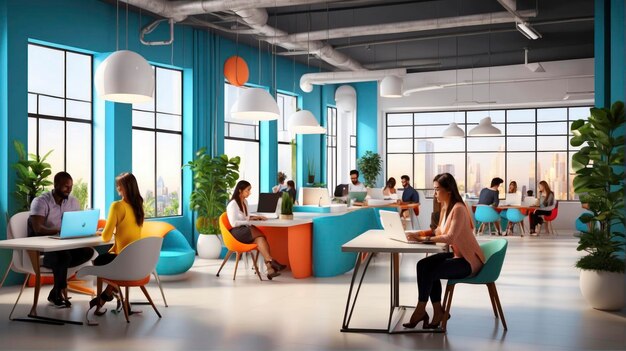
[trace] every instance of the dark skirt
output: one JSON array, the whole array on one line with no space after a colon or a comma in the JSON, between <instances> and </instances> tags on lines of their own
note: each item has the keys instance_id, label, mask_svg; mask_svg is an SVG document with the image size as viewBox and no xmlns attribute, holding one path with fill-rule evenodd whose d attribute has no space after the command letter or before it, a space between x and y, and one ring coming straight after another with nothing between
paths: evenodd
<instances>
[{"instance_id":1,"label":"dark skirt","mask_svg":"<svg viewBox=\"0 0 626 351\"><path fill-rule=\"evenodd\" d=\"M102 266L110 263L111 262L115 259L117 255L113 253L108 252L106 253L101 254L94 259L93 264L95 266Z\"/></svg>"},{"instance_id":2,"label":"dark skirt","mask_svg":"<svg viewBox=\"0 0 626 351\"><path fill-rule=\"evenodd\" d=\"M230 230L231 234L241 243L250 244L254 242L254 239L251 232L251 228L252 227L243 225L244 226L241 226L235 227Z\"/></svg>"}]
</instances>

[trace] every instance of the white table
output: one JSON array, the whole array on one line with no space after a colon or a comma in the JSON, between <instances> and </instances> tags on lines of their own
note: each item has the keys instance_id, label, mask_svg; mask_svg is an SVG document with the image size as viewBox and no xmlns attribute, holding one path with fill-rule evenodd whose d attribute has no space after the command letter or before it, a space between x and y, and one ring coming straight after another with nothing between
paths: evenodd
<instances>
[{"instance_id":1,"label":"white table","mask_svg":"<svg viewBox=\"0 0 626 351\"><path fill-rule=\"evenodd\" d=\"M401 333L430 332L441 332L439 330L405 329L397 328L406 312L413 309L413 306L400 306L399 301L399 253L433 253L446 252L448 247L444 244L424 244L420 243L410 244L392 240L381 230L370 230L357 237L342 246L342 252L358 252L347 299L341 332L348 332ZM390 310L387 328L353 328L349 325L363 280L374 253L391 253L390 284ZM356 279L360 279L353 297L354 286ZM362 261L366 262L361 270Z\"/></svg>"},{"instance_id":2,"label":"white table","mask_svg":"<svg viewBox=\"0 0 626 351\"><path fill-rule=\"evenodd\" d=\"M39 237L16 238L17 239L0 240L0 248L16 250L26 250L29 256L35 275L34 300L28 317L51 324L61 325L65 323L76 324L82 325L82 322L62 320L37 315L37 306L41 286L40 257L41 253L74 249L79 248L100 246L113 244L113 240L106 242L103 241L101 236L94 236L85 238L69 239L54 239L47 236L37 236ZM13 319L24 321L34 321L27 319Z\"/></svg>"}]
</instances>

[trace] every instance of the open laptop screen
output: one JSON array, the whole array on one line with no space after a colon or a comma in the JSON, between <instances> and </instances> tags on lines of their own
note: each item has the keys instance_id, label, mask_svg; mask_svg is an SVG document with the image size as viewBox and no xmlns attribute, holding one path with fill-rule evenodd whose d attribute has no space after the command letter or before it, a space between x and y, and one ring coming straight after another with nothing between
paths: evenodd
<instances>
[{"instance_id":1,"label":"open laptop screen","mask_svg":"<svg viewBox=\"0 0 626 351\"><path fill-rule=\"evenodd\" d=\"M278 199L282 196L281 192L277 193L259 193L259 200L258 205L257 212L270 213L276 212Z\"/></svg>"}]
</instances>

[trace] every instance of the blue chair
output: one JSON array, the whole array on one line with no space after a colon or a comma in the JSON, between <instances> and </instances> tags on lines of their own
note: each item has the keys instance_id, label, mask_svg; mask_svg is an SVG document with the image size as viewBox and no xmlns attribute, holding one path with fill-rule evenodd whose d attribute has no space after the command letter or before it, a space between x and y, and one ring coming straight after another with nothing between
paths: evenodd
<instances>
[{"instance_id":1,"label":"blue chair","mask_svg":"<svg viewBox=\"0 0 626 351\"><path fill-rule=\"evenodd\" d=\"M484 265L480 272L475 277L460 279L448 280L443 301L444 313L442 330L445 331L450 312L452 299L455 286L462 283L469 284L483 284L487 285L494 314L496 318L500 317L504 329L508 330L497 291L495 282L498 278L502 268L508 244L507 240L503 239L498 239L483 243L480 246L484 254L486 260Z\"/></svg>"},{"instance_id":2,"label":"blue chair","mask_svg":"<svg viewBox=\"0 0 626 351\"><path fill-rule=\"evenodd\" d=\"M515 225L519 225L520 227L520 236L523 237L525 233L524 223L523 222L526 216L522 214L520 210L516 208L511 208L506 211L506 215L508 220L511 225L510 230L512 235ZM507 235L509 230L507 226Z\"/></svg>"},{"instance_id":3,"label":"blue chair","mask_svg":"<svg viewBox=\"0 0 626 351\"><path fill-rule=\"evenodd\" d=\"M481 223L478 230L477 229L477 234L483 233L485 224L487 224L491 233L491 224L496 222L500 220L500 216L493 207L486 205L477 205L475 213L475 217L476 221Z\"/></svg>"},{"instance_id":4,"label":"blue chair","mask_svg":"<svg viewBox=\"0 0 626 351\"><path fill-rule=\"evenodd\" d=\"M172 276L176 276L187 272L192 266L195 259L195 252L191 247L189 243L182 233L176 229L175 229L168 232L164 237L160 257L156 266L157 273L161 276L168 276L169 280L176 279Z\"/></svg>"}]
</instances>

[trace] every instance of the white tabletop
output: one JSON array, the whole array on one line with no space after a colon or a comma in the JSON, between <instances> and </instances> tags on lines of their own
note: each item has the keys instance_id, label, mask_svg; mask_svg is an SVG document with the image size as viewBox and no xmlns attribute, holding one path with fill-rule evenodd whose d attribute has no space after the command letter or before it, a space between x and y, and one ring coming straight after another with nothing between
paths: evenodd
<instances>
[{"instance_id":1,"label":"white tabletop","mask_svg":"<svg viewBox=\"0 0 626 351\"><path fill-rule=\"evenodd\" d=\"M261 221L250 221L251 224L256 226L263 227L287 227L313 223L314 218L342 215L348 212L344 212L319 213L305 212L300 212L294 213L294 219L290 220L280 219L269 219Z\"/></svg>"},{"instance_id":2,"label":"white tabletop","mask_svg":"<svg viewBox=\"0 0 626 351\"><path fill-rule=\"evenodd\" d=\"M0 248L12 249L33 250L44 252L56 251L87 247L99 246L113 244L113 240L104 243L101 236L95 236L83 238L69 239L54 239L48 236L39 236L37 237L18 238L16 239L0 240Z\"/></svg>"},{"instance_id":3,"label":"white tabletop","mask_svg":"<svg viewBox=\"0 0 626 351\"><path fill-rule=\"evenodd\" d=\"M391 252L414 253L429 253L446 252L446 245L438 243L436 244L427 244L417 243L413 244L405 243L390 239L384 232L384 230L369 230L348 242L342 246L342 252Z\"/></svg>"}]
</instances>

